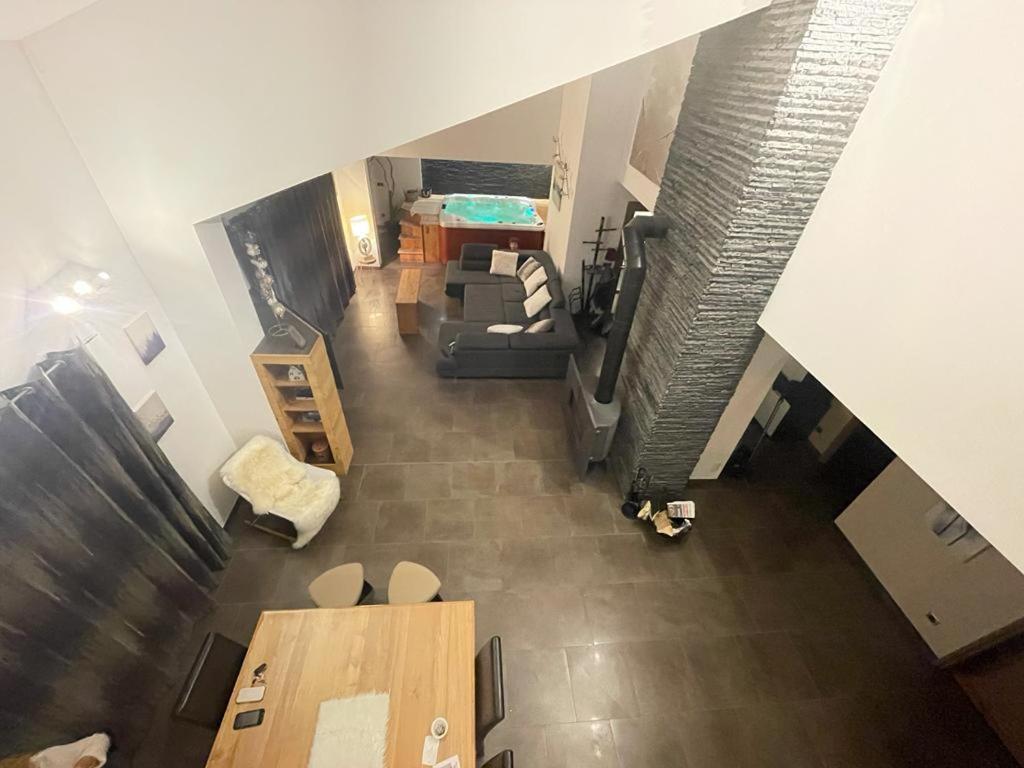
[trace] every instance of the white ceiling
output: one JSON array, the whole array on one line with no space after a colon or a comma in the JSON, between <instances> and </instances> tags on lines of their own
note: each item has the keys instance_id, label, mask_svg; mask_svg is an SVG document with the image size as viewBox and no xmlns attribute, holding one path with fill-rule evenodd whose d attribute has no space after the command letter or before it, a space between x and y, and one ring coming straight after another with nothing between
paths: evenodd
<instances>
[{"instance_id":1,"label":"white ceiling","mask_svg":"<svg viewBox=\"0 0 1024 768\"><path fill-rule=\"evenodd\" d=\"M20 40L69 16L98 0L0 0L0 40Z\"/></svg>"}]
</instances>

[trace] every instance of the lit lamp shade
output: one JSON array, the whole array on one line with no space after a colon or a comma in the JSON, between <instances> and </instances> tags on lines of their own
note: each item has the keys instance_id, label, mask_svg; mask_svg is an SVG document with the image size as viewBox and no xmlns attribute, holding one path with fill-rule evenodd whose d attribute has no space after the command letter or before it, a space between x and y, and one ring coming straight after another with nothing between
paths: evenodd
<instances>
[{"instance_id":1,"label":"lit lamp shade","mask_svg":"<svg viewBox=\"0 0 1024 768\"><path fill-rule=\"evenodd\" d=\"M369 236L370 232L370 224L367 215L359 215L350 218L350 228L353 235L356 239L361 239Z\"/></svg>"}]
</instances>

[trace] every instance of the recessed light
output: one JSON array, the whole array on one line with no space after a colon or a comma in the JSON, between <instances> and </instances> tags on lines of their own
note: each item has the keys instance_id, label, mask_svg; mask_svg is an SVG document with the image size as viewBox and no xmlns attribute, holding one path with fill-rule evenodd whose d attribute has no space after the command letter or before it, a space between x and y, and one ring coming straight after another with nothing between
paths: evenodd
<instances>
[{"instance_id":1,"label":"recessed light","mask_svg":"<svg viewBox=\"0 0 1024 768\"><path fill-rule=\"evenodd\" d=\"M93 286L88 281L82 280L76 280L72 285L72 289L74 293L80 296L88 295L93 292Z\"/></svg>"},{"instance_id":2,"label":"recessed light","mask_svg":"<svg viewBox=\"0 0 1024 768\"><path fill-rule=\"evenodd\" d=\"M51 302L51 306L57 313L67 315L75 313L82 309L82 305L74 298L64 295L57 295Z\"/></svg>"}]
</instances>

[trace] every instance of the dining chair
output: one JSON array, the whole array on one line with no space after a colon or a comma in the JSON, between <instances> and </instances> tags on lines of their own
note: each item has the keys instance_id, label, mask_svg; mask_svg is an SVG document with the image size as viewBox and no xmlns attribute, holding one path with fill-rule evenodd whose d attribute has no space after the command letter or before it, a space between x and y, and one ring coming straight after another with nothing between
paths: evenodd
<instances>
[{"instance_id":1,"label":"dining chair","mask_svg":"<svg viewBox=\"0 0 1024 768\"><path fill-rule=\"evenodd\" d=\"M247 647L217 633L209 633L204 640L178 698L173 714L175 718L191 722L215 730L219 728L247 652Z\"/></svg>"},{"instance_id":2,"label":"dining chair","mask_svg":"<svg viewBox=\"0 0 1024 768\"><path fill-rule=\"evenodd\" d=\"M373 586L364 578L364 566L360 563L347 563L330 569L319 576L308 585L308 593L315 604L321 608L343 608L352 607L366 600L373 593Z\"/></svg>"},{"instance_id":3,"label":"dining chair","mask_svg":"<svg viewBox=\"0 0 1024 768\"><path fill-rule=\"evenodd\" d=\"M501 641L500 637L494 636L481 649L476 656L475 671L475 687L477 754L484 754L484 740L488 733L506 717L506 710L504 692Z\"/></svg>"},{"instance_id":4,"label":"dining chair","mask_svg":"<svg viewBox=\"0 0 1024 768\"><path fill-rule=\"evenodd\" d=\"M504 750L494 756L479 768L514 768L513 754L512 750Z\"/></svg>"},{"instance_id":5,"label":"dining chair","mask_svg":"<svg viewBox=\"0 0 1024 768\"><path fill-rule=\"evenodd\" d=\"M439 594L441 584L440 579L429 569L422 565L408 561L401 561L393 568L388 587L388 604L399 604L422 603L442 600Z\"/></svg>"}]
</instances>

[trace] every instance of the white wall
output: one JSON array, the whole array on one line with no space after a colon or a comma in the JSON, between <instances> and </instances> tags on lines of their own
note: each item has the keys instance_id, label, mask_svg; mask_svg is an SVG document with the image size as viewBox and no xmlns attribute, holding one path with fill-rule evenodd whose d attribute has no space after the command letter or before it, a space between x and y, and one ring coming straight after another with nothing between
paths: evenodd
<instances>
[{"instance_id":1,"label":"white wall","mask_svg":"<svg viewBox=\"0 0 1024 768\"><path fill-rule=\"evenodd\" d=\"M994 549L967 536L954 541L941 539L932 532L929 511L943 500L903 462L896 458L850 505L835 521L938 658L954 655L1024 619L1024 575Z\"/></svg>"},{"instance_id":2,"label":"white wall","mask_svg":"<svg viewBox=\"0 0 1024 768\"><path fill-rule=\"evenodd\" d=\"M333 176L350 263L355 267L360 265L358 242L351 229L351 218L361 215L366 215L371 223L369 237L378 265L381 257L380 244L375 223L380 221L374 196L371 192L367 161L362 160L332 171Z\"/></svg>"},{"instance_id":3,"label":"white wall","mask_svg":"<svg viewBox=\"0 0 1024 768\"><path fill-rule=\"evenodd\" d=\"M629 168L656 188L660 186L677 125L693 60L699 40L699 34L667 46L651 54L652 64L633 140L629 162ZM627 174L645 190L649 187L631 174Z\"/></svg>"},{"instance_id":4,"label":"white wall","mask_svg":"<svg viewBox=\"0 0 1024 768\"><path fill-rule=\"evenodd\" d=\"M1017 567L1024 569L1024 385L1024 346L1020 296L1024 275L1020 230L1020 179L1024 177L1024 100L1019 98L1024 60L1024 6L1016 0L965 3L954 0L919 0L761 319L761 325L925 481L963 515Z\"/></svg>"},{"instance_id":5,"label":"white wall","mask_svg":"<svg viewBox=\"0 0 1024 768\"><path fill-rule=\"evenodd\" d=\"M102 0L24 41L27 51L99 188L167 312L226 425L234 432L250 428L253 416L267 407L216 279L193 225L289 186L537 94L766 5L768 0L721 0L680 3L669 0L631 0L597 7L579 0L561 3L527 0L510 12L507 6L459 0L440 5L406 0L391 3L255 0L215 0L169 3L158 0ZM380 35L355 32L384 29L389 30L387 55L380 55ZM495 44L495 29L514 46Z\"/></svg>"},{"instance_id":6,"label":"white wall","mask_svg":"<svg viewBox=\"0 0 1024 768\"><path fill-rule=\"evenodd\" d=\"M592 79L588 76L563 86L562 93L559 127L557 133L559 140L560 160L567 164L566 179L570 194L562 197L559 205L552 197L545 220L545 235L544 248L552 255L555 265L564 273L571 233L584 134L586 129L587 111ZM559 179L560 172L555 168L554 179ZM569 275L562 275L564 280Z\"/></svg>"},{"instance_id":7,"label":"white wall","mask_svg":"<svg viewBox=\"0 0 1024 768\"><path fill-rule=\"evenodd\" d=\"M720 418L690 477L693 481L718 478L754 416L770 391L776 378L791 358L770 336L764 335Z\"/></svg>"},{"instance_id":8,"label":"white wall","mask_svg":"<svg viewBox=\"0 0 1024 768\"><path fill-rule=\"evenodd\" d=\"M379 157L369 158L366 163L371 195L378 225L385 225L390 221L391 207L402 203L406 190L420 190L423 184L421 163L418 157ZM387 183L393 183L394 187L391 201L387 188Z\"/></svg>"},{"instance_id":9,"label":"white wall","mask_svg":"<svg viewBox=\"0 0 1024 768\"><path fill-rule=\"evenodd\" d=\"M0 91L4 96L4 119L0 121L0 208L3 212L0 246L0 387L17 385L44 352L70 347L76 335L84 339L98 333L88 347L132 407L155 388L176 420L159 444L190 486L215 514L226 515L234 497L213 474L235 447L190 362L176 332L138 266L88 172L18 43L1 43L0 48ZM69 317L46 313L29 327L25 323L27 294L69 262L74 262L111 273L111 288L92 308ZM142 311L148 312L166 342L166 348L148 367L142 364L122 328Z\"/></svg>"},{"instance_id":10,"label":"white wall","mask_svg":"<svg viewBox=\"0 0 1024 768\"><path fill-rule=\"evenodd\" d=\"M561 107L561 88L555 88L470 120L391 149L383 153L389 156L533 164L551 164L552 137L557 134Z\"/></svg>"},{"instance_id":11,"label":"white wall","mask_svg":"<svg viewBox=\"0 0 1024 768\"><path fill-rule=\"evenodd\" d=\"M652 56L642 56L604 70L564 87L559 133L570 168L571 194L559 210L551 203L546 224L546 248L563 274L564 285L567 291L580 284L580 261L592 259L592 246L583 245L583 240L593 240L602 215L606 217L606 226L621 228L626 204L631 198L621 181L627 164L635 125L652 63ZM620 232L605 235L606 246L617 246Z\"/></svg>"}]
</instances>

